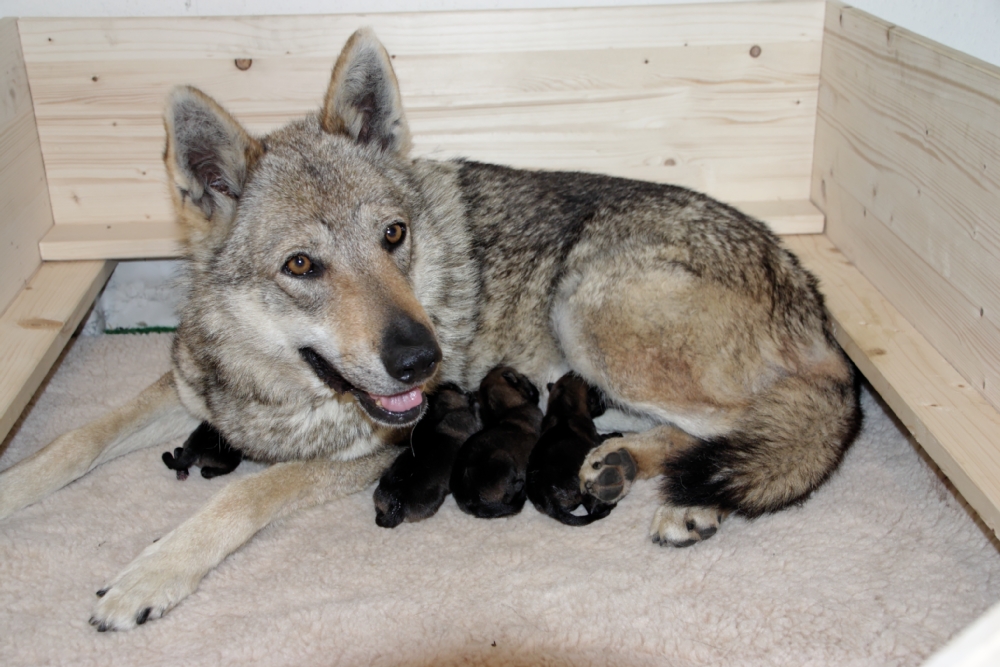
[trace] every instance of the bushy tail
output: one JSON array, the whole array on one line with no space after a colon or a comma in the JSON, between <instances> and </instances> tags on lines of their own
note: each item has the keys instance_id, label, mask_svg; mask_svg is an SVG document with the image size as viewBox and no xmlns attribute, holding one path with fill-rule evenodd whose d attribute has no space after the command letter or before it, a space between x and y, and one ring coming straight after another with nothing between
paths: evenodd
<instances>
[{"instance_id":1,"label":"bushy tail","mask_svg":"<svg viewBox=\"0 0 1000 667\"><path fill-rule=\"evenodd\" d=\"M764 393L730 434L701 442L665 462L662 491L667 502L680 506L703 506L735 511L751 518L775 511L804 499L829 477L860 430L862 418L859 401L858 373L854 369L849 380L793 376L778 381Z\"/></svg>"}]
</instances>

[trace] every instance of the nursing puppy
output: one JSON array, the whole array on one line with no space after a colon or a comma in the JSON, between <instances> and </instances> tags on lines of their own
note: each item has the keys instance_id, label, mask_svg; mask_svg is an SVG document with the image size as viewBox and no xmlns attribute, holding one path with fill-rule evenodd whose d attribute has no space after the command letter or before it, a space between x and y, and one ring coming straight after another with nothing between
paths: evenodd
<instances>
[{"instance_id":1,"label":"nursing puppy","mask_svg":"<svg viewBox=\"0 0 1000 667\"><path fill-rule=\"evenodd\" d=\"M152 544L106 582L92 612L98 630L128 629L161 616L195 591L204 576L266 526L291 512L365 489L384 473L426 408L425 394L444 381L470 391L495 366L506 363L541 387L572 369L603 393L609 406L598 427L631 432L595 448L581 470L581 484L608 504L626 495L635 477L663 475L661 503L653 513L648 535L661 544L683 546L711 535L727 510L753 517L802 501L830 476L859 429L860 413L855 371L835 341L815 280L764 224L718 201L681 187L592 174L522 170L462 160L440 161L410 157L411 138L390 56L371 30L359 30L345 43L318 111L257 137L205 93L183 85L170 93L165 113L167 182L177 221L186 230L184 296L169 372L135 399L54 442L0 474L0 520L116 457L185 436L206 420L247 457L273 465L228 483L197 513Z\"/></svg>"},{"instance_id":2,"label":"nursing puppy","mask_svg":"<svg viewBox=\"0 0 1000 667\"><path fill-rule=\"evenodd\" d=\"M230 473L238 467L242 460L242 452L231 447L222 435L207 422L202 422L188 438L182 448L175 448L172 455L169 451L163 453L162 460L167 467L176 471L177 480L185 480L189 475L189 467L198 466L203 477L208 479Z\"/></svg>"},{"instance_id":3,"label":"nursing puppy","mask_svg":"<svg viewBox=\"0 0 1000 667\"><path fill-rule=\"evenodd\" d=\"M403 522L417 522L435 514L450 491L450 478L455 457L460 447L482 427L474 395L463 391L455 384L446 384L437 388L429 400L428 412L412 431L408 445L382 477L374 493L377 526L393 528Z\"/></svg>"},{"instance_id":4,"label":"nursing puppy","mask_svg":"<svg viewBox=\"0 0 1000 667\"><path fill-rule=\"evenodd\" d=\"M509 367L501 366L490 371L482 381L479 392L480 410L483 430L473 436L461 447L456 456L450 484L452 493L458 505L463 511L481 518L493 518L512 515L520 512L526 499L525 480L528 458L539 437L543 415L538 405L539 390L523 375Z\"/></svg>"},{"instance_id":5,"label":"nursing puppy","mask_svg":"<svg viewBox=\"0 0 1000 667\"><path fill-rule=\"evenodd\" d=\"M542 424L542 435L529 456L526 477L526 495L539 511L567 525L583 526L608 516L616 504L603 502L592 495L581 492L579 473L586 455L604 440L597 432L593 419L603 414L605 410L601 394L578 375L570 372L550 386L547 408ZM582 504L588 512L585 516L571 513Z\"/></svg>"}]
</instances>

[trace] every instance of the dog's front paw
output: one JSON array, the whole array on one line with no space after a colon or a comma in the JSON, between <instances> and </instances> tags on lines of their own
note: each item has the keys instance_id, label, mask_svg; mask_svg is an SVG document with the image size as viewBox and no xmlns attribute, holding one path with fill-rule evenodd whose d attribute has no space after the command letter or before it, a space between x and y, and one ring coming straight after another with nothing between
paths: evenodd
<instances>
[{"instance_id":1,"label":"dog's front paw","mask_svg":"<svg viewBox=\"0 0 1000 667\"><path fill-rule=\"evenodd\" d=\"M637 465L631 454L625 449L614 449L608 446L615 444L611 442L592 450L585 459L580 471L581 491L590 494L605 503L616 503L628 493L637 474Z\"/></svg>"},{"instance_id":2,"label":"dog's front paw","mask_svg":"<svg viewBox=\"0 0 1000 667\"><path fill-rule=\"evenodd\" d=\"M202 578L202 574L188 571L180 564L171 562L162 546L165 539L153 544L123 570L109 585L97 592L99 598L89 623L101 632L112 630L127 630L143 624L148 620L159 618L193 592Z\"/></svg>"},{"instance_id":3,"label":"dog's front paw","mask_svg":"<svg viewBox=\"0 0 1000 667\"><path fill-rule=\"evenodd\" d=\"M650 535L653 542L662 546L687 547L707 539L715 534L726 514L714 508L692 507L677 507L669 505L662 505L656 510L650 529Z\"/></svg>"}]
</instances>

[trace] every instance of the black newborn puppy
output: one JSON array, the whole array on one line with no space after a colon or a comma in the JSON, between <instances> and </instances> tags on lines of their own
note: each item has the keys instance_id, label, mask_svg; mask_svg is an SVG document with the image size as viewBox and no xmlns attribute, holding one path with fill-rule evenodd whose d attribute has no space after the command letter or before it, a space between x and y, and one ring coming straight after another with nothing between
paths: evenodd
<instances>
[{"instance_id":1,"label":"black newborn puppy","mask_svg":"<svg viewBox=\"0 0 1000 667\"><path fill-rule=\"evenodd\" d=\"M490 371L481 383L479 392L480 412L484 429L470 438L457 453L450 482L451 491L461 510L482 518L492 518L516 514L521 510L526 499L524 486L528 456L538 439L543 415L538 406L539 391L527 378L509 367L500 366Z\"/></svg>"},{"instance_id":2,"label":"black newborn puppy","mask_svg":"<svg viewBox=\"0 0 1000 667\"><path fill-rule=\"evenodd\" d=\"M193 465L200 467L202 477L211 478L230 473L237 468L242 460L242 452L231 447L222 435L207 422L202 422L184 443L183 448L175 448L173 454L164 451L162 458L167 467L176 471L177 480L185 480L189 474L189 468Z\"/></svg>"},{"instance_id":3,"label":"black newborn puppy","mask_svg":"<svg viewBox=\"0 0 1000 667\"><path fill-rule=\"evenodd\" d=\"M608 515L616 505L602 502L589 494L581 493L579 472L587 454L604 440L597 432L593 420L605 411L604 403L599 392L574 373L569 373L547 387L550 392L540 440L532 451L528 461L526 493L536 509L565 524L573 526L587 525ZM571 512L583 503L587 515L575 515Z\"/></svg>"},{"instance_id":4,"label":"black newborn puppy","mask_svg":"<svg viewBox=\"0 0 1000 667\"><path fill-rule=\"evenodd\" d=\"M382 477L374 494L377 526L392 528L404 521L415 522L431 516L437 512L449 492L450 477L456 453L469 437L481 429L475 397L462 391L454 384L446 384L439 387L430 398L427 413L413 429L408 448L403 451Z\"/></svg>"}]
</instances>

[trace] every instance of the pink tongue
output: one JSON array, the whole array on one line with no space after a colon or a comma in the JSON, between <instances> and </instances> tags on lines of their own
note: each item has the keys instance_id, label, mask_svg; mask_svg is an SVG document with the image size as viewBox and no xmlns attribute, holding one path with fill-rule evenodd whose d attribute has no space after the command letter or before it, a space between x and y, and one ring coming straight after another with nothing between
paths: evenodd
<instances>
[{"instance_id":1,"label":"pink tongue","mask_svg":"<svg viewBox=\"0 0 1000 667\"><path fill-rule=\"evenodd\" d=\"M389 412L396 413L400 413L408 411L420 405L422 401L422 394L420 388L416 388L409 391L390 396L371 395L371 398L375 400L376 404Z\"/></svg>"}]
</instances>

